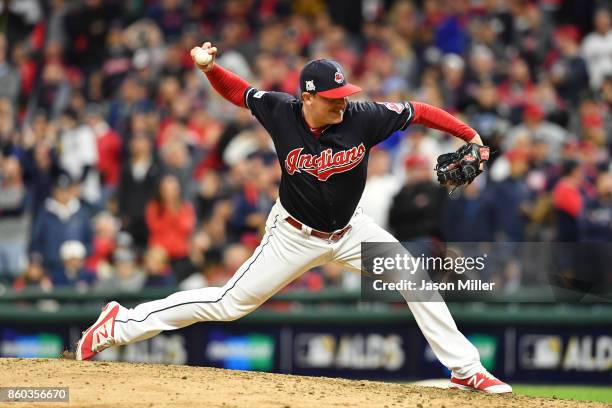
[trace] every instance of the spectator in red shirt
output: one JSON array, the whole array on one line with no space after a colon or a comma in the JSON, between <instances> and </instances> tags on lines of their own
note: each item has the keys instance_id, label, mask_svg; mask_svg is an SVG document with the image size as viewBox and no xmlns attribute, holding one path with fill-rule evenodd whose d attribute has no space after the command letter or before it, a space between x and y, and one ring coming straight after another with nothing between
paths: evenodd
<instances>
[{"instance_id":1,"label":"spectator in red shirt","mask_svg":"<svg viewBox=\"0 0 612 408\"><path fill-rule=\"evenodd\" d=\"M189 259L189 243L196 224L195 212L191 204L181 198L181 188L177 178L172 175L165 175L160 181L156 198L147 204L145 212L145 218L149 233L149 246L162 246L167 252L178 283L190 274L193 268Z\"/></svg>"},{"instance_id":2,"label":"spectator in red shirt","mask_svg":"<svg viewBox=\"0 0 612 408\"><path fill-rule=\"evenodd\" d=\"M108 212L99 212L93 220L94 227L93 248L92 254L87 258L86 267L91 270L96 272L97 276L104 275L109 270L112 257L115 250L117 235L121 226L120 221Z\"/></svg>"},{"instance_id":3,"label":"spectator in red shirt","mask_svg":"<svg viewBox=\"0 0 612 408\"><path fill-rule=\"evenodd\" d=\"M98 160L97 167L102 180L103 194L103 203L105 203L118 186L121 172L121 164L122 142L120 137L108 124L103 117L102 108L96 105L90 105L87 110L87 123L94 133L96 137L96 143L98 155Z\"/></svg>"}]
</instances>

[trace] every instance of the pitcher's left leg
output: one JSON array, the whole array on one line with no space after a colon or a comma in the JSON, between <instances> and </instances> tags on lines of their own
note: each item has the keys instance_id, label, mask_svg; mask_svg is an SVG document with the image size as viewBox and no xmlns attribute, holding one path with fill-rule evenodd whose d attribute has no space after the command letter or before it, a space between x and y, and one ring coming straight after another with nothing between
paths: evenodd
<instances>
[{"instance_id":1,"label":"pitcher's left leg","mask_svg":"<svg viewBox=\"0 0 612 408\"><path fill-rule=\"evenodd\" d=\"M428 302L413 302L414 295L407 291L400 291L407 303L420 329L440 362L450 369L456 377L465 378L484 370L481 364L478 351L465 337L458 329L444 301ZM357 214L352 221L353 228L346 236L337 243L337 248L334 254L335 260L343 262L347 268L361 272L361 242L399 242L393 236L375 223L371 218L364 214Z\"/></svg>"}]
</instances>

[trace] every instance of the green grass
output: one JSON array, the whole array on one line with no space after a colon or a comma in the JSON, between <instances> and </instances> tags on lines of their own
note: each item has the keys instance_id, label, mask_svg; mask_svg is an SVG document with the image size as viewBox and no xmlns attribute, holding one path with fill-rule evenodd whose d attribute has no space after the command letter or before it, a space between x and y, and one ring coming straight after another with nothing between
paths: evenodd
<instances>
[{"instance_id":1,"label":"green grass","mask_svg":"<svg viewBox=\"0 0 612 408\"><path fill-rule=\"evenodd\" d=\"M514 394L538 397L556 397L562 399L568 399L588 401L594 401L612 403L612 386L606 387L567 385L540 385L512 384Z\"/></svg>"}]
</instances>

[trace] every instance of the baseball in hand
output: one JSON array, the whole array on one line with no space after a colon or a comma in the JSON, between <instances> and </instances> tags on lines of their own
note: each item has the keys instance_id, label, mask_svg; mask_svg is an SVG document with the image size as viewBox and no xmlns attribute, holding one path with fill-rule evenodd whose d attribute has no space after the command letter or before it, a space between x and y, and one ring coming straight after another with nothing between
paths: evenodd
<instances>
[{"instance_id":1,"label":"baseball in hand","mask_svg":"<svg viewBox=\"0 0 612 408\"><path fill-rule=\"evenodd\" d=\"M192 55L196 63L201 66L205 66L209 64L212 60L212 55L211 55L205 50L200 47L196 47L192 52Z\"/></svg>"}]
</instances>

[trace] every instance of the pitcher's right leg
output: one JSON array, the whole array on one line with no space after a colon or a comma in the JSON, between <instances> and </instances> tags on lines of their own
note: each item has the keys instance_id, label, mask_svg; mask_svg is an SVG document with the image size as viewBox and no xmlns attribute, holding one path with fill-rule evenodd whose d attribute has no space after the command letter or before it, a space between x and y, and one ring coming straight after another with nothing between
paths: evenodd
<instances>
[{"instance_id":1,"label":"pitcher's right leg","mask_svg":"<svg viewBox=\"0 0 612 408\"><path fill-rule=\"evenodd\" d=\"M207 288L178 292L166 298L141 304L132 309L124 308L113 302L112 311L106 319L114 319L114 324L107 324L99 319L96 325L87 330L79 343L83 359L113 345L121 345L147 339L156 335L162 331L178 329L197 322L235 320L254 310L274 294L307 270L329 260L331 252L325 242L317 238L305 236L284 221L281 214L273 210L270 215L262 241L253 254L237 271L233 277L221 288ZM118 308L115 314L114 308L116 304Z\"/></svg>"}]
</instances>

